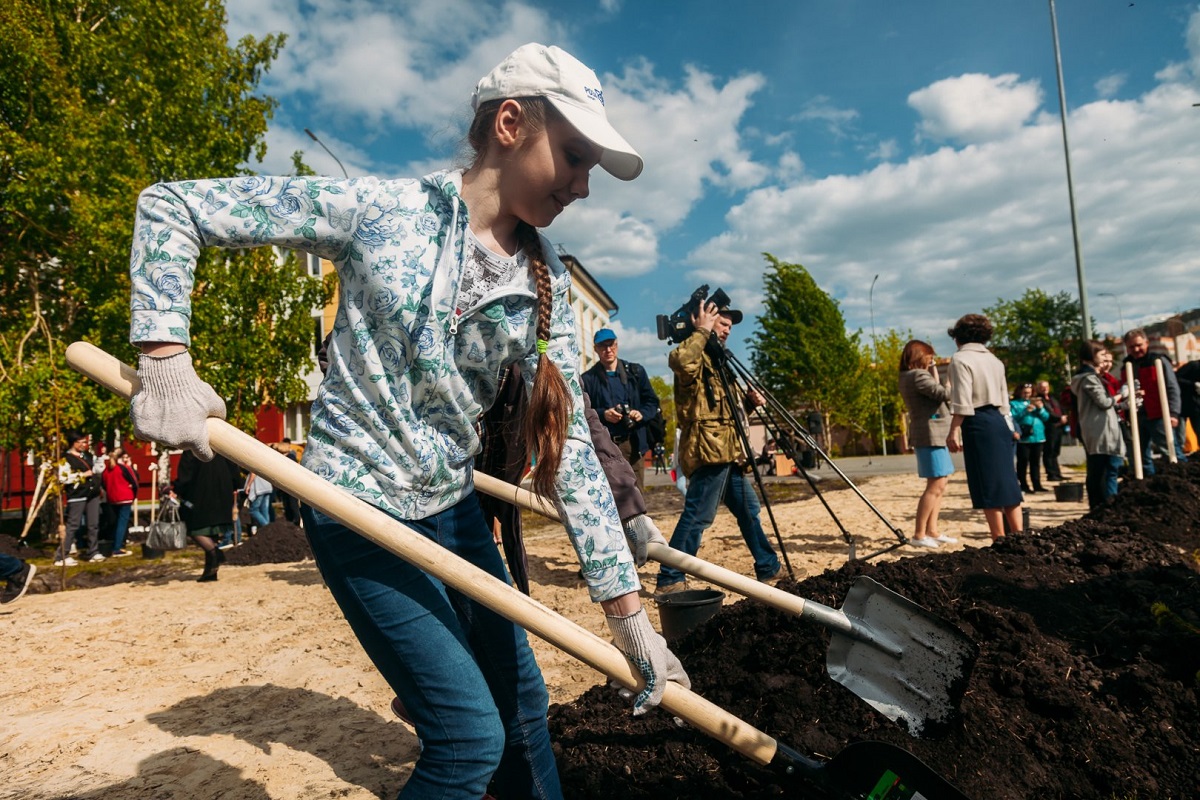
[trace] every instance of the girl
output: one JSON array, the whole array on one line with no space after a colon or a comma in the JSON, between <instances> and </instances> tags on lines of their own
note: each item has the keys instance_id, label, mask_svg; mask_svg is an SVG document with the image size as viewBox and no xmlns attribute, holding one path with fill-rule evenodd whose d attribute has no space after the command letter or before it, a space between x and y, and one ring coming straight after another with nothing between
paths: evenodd
<instances>
[{"instance_id":1,"label":"girl","mask_svg":"<svg viewBox=\"0 0 1200 800\"><path fill-rule=\"evenodd\" d=\"M918 472L927 482L917 507L914 536L910 543L919 546L937 548L942 543L952 544L958 540L938 533L938 518L949 475L953 474L954 468L945 440L951 421L947 402L950 398L950 389L940 383L934 361L934 349L928 342L911 339L901 353L899 388L911 421L910 442L916 452Z\"/></svg>"},{"instance_id":2,"label":"girl","mask_svg":"<svg viewBox=\"0 0 1200 800\"><path fill-rule=\"evenodd\" d=\"M637 595L640 584L612 497L589 440L577 371L580 360L566 269L536 228L550 224L568 204L589 194L589 172L597 164L621 180L640 174L643 160L607 121L599 81L591 70L558 48L532 44L520 47L477 84L468 140L476 155L467 170L436 173L418 180L243 177L151 187L140 198L131 268L133 287L132 341L142 345L141 390L131 401L137 435L210 455L203 418L224 412L222 400L194 374L186 347L191 272L199 247L274 245L302 250L333 261L340 278L339 309L328 351L329 367L314 403L304 465L502 580L508 579L472 488L471 465L480 443L473 423L497 398L499 376L515 362L531 388L526 430L537 459L534 489L555 500L576 549L592 599L601 603L618 647L636 663L648 684L635 700L635 715L659 702L667 679L690 685L678 661L650 625ZM414 721L424 751L400 796L479 799L492 779L498 797L561 797L546 724L548 696L523 630L321 514L306 508L305 529L324 577L355 633Z\"/></svg>"}]
</instances>

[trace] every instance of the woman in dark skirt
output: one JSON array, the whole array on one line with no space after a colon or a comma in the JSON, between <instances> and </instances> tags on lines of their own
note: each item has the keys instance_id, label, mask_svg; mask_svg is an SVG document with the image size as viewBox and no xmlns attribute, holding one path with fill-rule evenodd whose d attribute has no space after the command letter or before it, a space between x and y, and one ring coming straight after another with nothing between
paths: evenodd
<instances>
[{"instance_id":1,"label":"woman in dark skirt","mask_svg":"<svg viewBox=\"0 0 1200 800\"><path fill-rule=\"evenodd\" d=\"M1023 530L1021 507L1022 498L1014 463L1014 428L1008 415L1009 401L1004 365L984 346L993 333L990 321L984 315L971 314L961 317L948 332L959 347L950 364L951 399L950 408L953 415L947 445L951 452L962 450L973 507L984 510L993 542L1003 539L1005 521L1013 532Z\"/></svg>"}]
</instances>

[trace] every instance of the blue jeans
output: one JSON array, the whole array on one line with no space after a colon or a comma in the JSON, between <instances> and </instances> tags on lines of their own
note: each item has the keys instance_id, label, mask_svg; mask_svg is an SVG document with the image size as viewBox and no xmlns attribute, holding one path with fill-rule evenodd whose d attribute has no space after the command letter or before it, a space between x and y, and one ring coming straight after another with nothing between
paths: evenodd
<instances>
[{"instance_id":1,"label":"blue jeans","mask_svg":"<svg viewBox=\"0 0 1200 800\"><path fill-rule=\"evenodd\" d=\"M760 505L756 494L744 475L731 464L706 465L696 469L688 478L684 510L675 528L669 543L672 548L694 556L700 548L702 534L712 524L721 501L734 514L743 538L754 560L756 577L763 579L773 576L780 568L780 563L763 530L759 519ZM656 584L661 587L684 581L684 572L662 565Z\"/></svg>"},{"instance_id":2,"label":"blue jeans","mask_svg":"<svg viewBox=\"0 0 1200 800\"><path fill-rule=\"evenodd\" d=\"M1120 456L1098 454L1086 456L1086 486L1089 508L1095 508L1117 494L1119 470L1124 465L1124 459Z\"/></svg>"},{"instance_id":3,"label":"blue jeans","mask_svg":"<svg viewBox=\"0 0 1200 800\"><path fill-rule=\"evenodd\" d=\"M0 580L5 580L16 577L24 568L24 562L17 558L0 552Z\"/></svg>"},{"instance_id":4,"label":"blue jeans","mask_svg":"<svg viewBox=\"0 0 1200 800\"><path fill-rule=\"evenodd\" d=\"M115 516L113 552L119 551L124 549L132 508L132 504L119 504L113 506Z\"/></svg>"},{"instance_id":5,"label":"blue jeans","mask_svg":"<svg viewBox=\"0 0 1200 800\"><path fill-rule=\"evenodd\" d=\"M270 515L269 517L271 495L268 493L256 497L249 502L249 513L256 526L262 527L270 523Z\"/></svg>"},{"instance_id":6,"label":"blue jeans","mask_svg":"<svg viewBox=\"0 0 1200 800\"><path fill-rule=\"evenodd\" d=\"M1148 477L1157 473L1151 455L1155 444L1161 452L1166 453L1166 437L1163 419L1148 420L1143 417L1139 417L1139 430L1142 448L1142 457L1143 475ZM1187 458L1182 449L1182 441L1183 435L1182 428L1173 429L1176 455L1178 461L1185 462Z\"/></svg>"},{"instance_id":7,"label":"blue jeans","mask_svg":"<svg viewBox=\"0 0 1200 800\"><path fill-rule=\"evenodd\" d=\"M305 505L304 528L324 580L369 657L407 709L422 745L421 755L400 795L401 799L430 798L480 800L493 778L497 797L562 798L562 794L547 725L548 693L523 629L335 521ZM507 584L508 575L476 498L471 496L450 509L423 520L401 520L409 527Z\"/></svg>"}]
</instances>

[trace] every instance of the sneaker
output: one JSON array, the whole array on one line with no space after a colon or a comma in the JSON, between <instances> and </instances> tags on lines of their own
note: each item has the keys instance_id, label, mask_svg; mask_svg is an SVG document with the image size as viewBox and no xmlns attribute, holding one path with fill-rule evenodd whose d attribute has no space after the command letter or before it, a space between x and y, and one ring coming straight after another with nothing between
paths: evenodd
<instances>
[{"instance_id":1,"label":"sneaker","mask_svg":"<svg viewBox=\"0 0 1200 800\"><path fill-rule=\"evenodd\" d=\"M914 538L909 540L909 544L916 546L936 549L940 547L938 541L930 537L922 537L920 538Z\"/></svg>"},{"instance_id":2,"label":"sneaker","mask_svg":"<svg viewBox=\"0 0 1200 800\"><path fill-rule=\"evenodd\" d=\"M8 579L6 588L0 596L0 604L8 604L21 598L28 588L36 572L36 567L32 564L26 563L21 571L14 576Z\"/></svg>"},{"instance_id":3,"label":"sneaker","mask_svg":"<svg viewBox=\"0 0 1200 800\"><path fill-rule=\"evenodd\" d=\"M77 555L78 551L77 546L73 543L70 548L69 553L69 555Z\"/></svg>"},{"instance_id":4,"label":"sneaker","mask_svg":"<svg viewBox=\"0 0 1200 800\"><path fill-rule=\"evenodd\" d=\"M225 550L232 549L235 545L231 542L226 542L228 543L223 543L218 546L218 550L224 551Z\"/></svg>"},{"instance_id":5,"label":"sneaker","mask_svg":"<svg viewBox=\"0 0 1200 800\"><path fill-rule=\"evenodd\" d=\"M685 580L656 587L655 594L656 597L683 591L687 590L687 582Z\"/></svg>"},{"instance_id":6,"label":"sneaker","mask_svg":"<svg viewBox=\"0 0 1200 800\"><path fill-rule=\"evenodd\" d=\"M56 559L53 563L54 566L59 567L65 566L70 567L78 565L79 562L69 556L65 559Z\"/></svg>"},{"instance_id":7,"label":"sneaker","mask_svg":"<svg viewBox=\"0 0 1200 800\"><path fill-rule=\"evenodd\" d=\"M102 562L106 560L105 556L99 553L96 553L90 557L85 560L92 563L97 563Z\"/></svg>"},{"instance_id":8,"label":"sneaker","mask_svg":"<svg viewBox=\"0 0 1200 800\"><path fill-rule=\"evenodd\" d=\"M952 537L944 535L939 535L934 537L935 541L945 544L953 544L958 542L957 538Z\"/></svg>"},{"instance_id":9,"label":"sneaker","mask_svg":"<svg viewBox=\"0 0 1200 800\"><path fill-rule=\"evenodd\" d=\"M116 550L112 552L110 557L117 558L121 557L125 557L133 555L131 551L124 549Z\"/></svg>"}]
</instances>

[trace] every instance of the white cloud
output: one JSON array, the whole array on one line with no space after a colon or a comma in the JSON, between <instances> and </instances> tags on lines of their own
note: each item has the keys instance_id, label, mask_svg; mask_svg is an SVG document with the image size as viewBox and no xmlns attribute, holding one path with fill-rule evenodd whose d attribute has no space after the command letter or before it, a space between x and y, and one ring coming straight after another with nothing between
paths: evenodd
<instances>
[{"instance_id":1,"label":"white cloud","mask_svg":"<svg viewBox=\"0 0 1200 800\"><path fill-rule=\"evenodd\" d=\"M909 95L908 104L921 115L920 134L936 141L955 141L966 144L994 141L1014 135L1041 105L1042 93L1037 80L1021 82L1015 73L998 76L967 74L936 82Z\"/></svg>"},{"instance_id":2,"label":"white cloud","mask_svg":"<svg viewBox=\"0 0 1200 800\"><path fill-rule=\"evenodd\" d=\"M900 151L898 144L894 139L889 139L878 143L874 150L870 151L869 158L878 161L890 161L898 156Z\"/></svg>"},{"instance_id":3,"label":"white cloud","mask_svg":"<svg viewBox=\"0 0 1200 800\"><path fill-rule=\"evenodd\" d=\"M1095 87L1098 96L1102 98L1112 98L1120 91L1127 81L1128 76L1123 73L1110 75L1105 77L1096 82Z\"/></svg>"},{"instance_id":4,"label":"white cloud","mask_svg":"<svg viewBox=\"0 0 1200 800\"><path fill-rule=\"evenodd\" d=\"M828 131L836 138L847 138L850 134L850 130L859 117L858 111L851 109L841 109L833 105L828 97L819 95L806 102L802 110L793 117L795 121L818 121L824 123Z\"/></svg>"},{"instance_id":5,"label":"white cloud","mask_svg":"<svg viewBox=\"0 0 1200 800\"><path fill-rule=\"evenodd\" d=\"M851 175L838 175L757 189L727 213L727 229L690 254L695 268L686 279L721 284L751 313L758 313L764 251L807 267L821 286L839 300L851 329L869 326L868 290L873 275L880 274L872 300L879 328L909 328L946 349L945 327L958 316L1021 295L1029 286L1078 296L1059 119L1048 112L985 143L938 151ZM1133 101L1099 101L1078 108L1070 115L1071 155L1091 309L1103 332L1118 330L1117 311L1093 300L1098 291L1119 292L1127 319L1133 320L1139 309L1188 308L1195 304L1195 275L1200 273L1200 230L1192 223L1200 217L1200 143L1191 106L1200 100L1195 84L1168 83ZM1031 110L1020 109L1008 119L1030 119Z\"/></svg>"}]
</instances>

